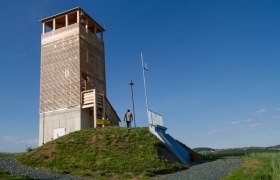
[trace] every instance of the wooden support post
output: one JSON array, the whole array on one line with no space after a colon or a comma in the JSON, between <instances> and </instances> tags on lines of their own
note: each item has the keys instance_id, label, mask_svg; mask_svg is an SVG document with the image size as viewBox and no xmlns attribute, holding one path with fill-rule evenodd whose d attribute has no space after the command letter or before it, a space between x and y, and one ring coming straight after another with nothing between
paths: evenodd
<instances>
[{"instance_id":1,"label":"wooden support post","mask_svg":"<svg viewBox=\"0 0 280 180\"><path fill-rule=\"evenodd\" d=\"M44 34L46 32L45 23L44 21L42 24L42 33Z\"/></svg>"},{"instance_id":2,"label":"wooden support post","mask_svg":"<svg viewBox=\"0 0 280 180\"><path fill-rule=\"evenodd\" d=\"M97 31L97 27L98 26L94 25L94 37L96 37Z\"/></svg>"},{"instance_id":3,"label":"wooden support post","mask_svg":"<svg viewBox=\"0 0 280 180\"><path fill-rule=\"evenodd\" d=\"M69 23L68 20L68 14L66 14L65 17L65 26L67 27Z\"/></svg>"},{"instance_id":4,"label":"wooden support post","mask_svg":"<svg viewBox=\"0 0 280 180\"><path fill-rule=\"evenodd\" d=\"M93 111L93 127L96 128L97 126L97 104L96 91L97 90L93 89L93 96L94 100Z\"/></svg>"},{"instance_id":5,"label":"wooden support post","mask_svg":"<svg viewBox=\"0 0 280 180\"><path fill-rule=\"evenodd\" d=\"M80 11L78 9L77 14L77 23L80 23Z\"/></svg>"},{"instance_id":6,"label":"wooden support post","mask_svg":"<svg viewBox=\"0 0 280 180\"><path fill-rule=\"evenodd\" d=\"M88 33L88 19L85 18L85 23L86 33Z\"/></svg>"},{"instance_id":7,"label":"wooden support post","mask_svg":"<svg viewBox=\"0 0 280 180\"><path fill-rule=\"evenodd\" d=\"M53 31L57 30L56 29L56 19L53 19Z\"/></svg>"},{"instance_id":8,"label":"wooden support post","mask_svg":"<svg viewBox=\"0 0 280 180\"><path fill-rule=\"evenodd\" d=\"M103 103L102 101L103 106L102 111L102 119L105 120L105 96L104 91L102 95L103 99Z\"/></svg>"}]
</instances>

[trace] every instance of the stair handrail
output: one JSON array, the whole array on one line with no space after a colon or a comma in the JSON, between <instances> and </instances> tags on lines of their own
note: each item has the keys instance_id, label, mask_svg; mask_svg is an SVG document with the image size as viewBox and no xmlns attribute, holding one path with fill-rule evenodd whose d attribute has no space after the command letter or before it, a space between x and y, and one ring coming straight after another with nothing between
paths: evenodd
<instances>
[{"instance_id":1,"label":"stair handrail","mask_svg":"<svg viewBox=\"0 0 280 180\"><path fill-rule=\"evenodd\" d=\"M109 101L105 95L104 94L105 101L110 107L110 108L116 116L117 120L120 122L121 121L117 113Z\"/></svg>"}]
</instances>

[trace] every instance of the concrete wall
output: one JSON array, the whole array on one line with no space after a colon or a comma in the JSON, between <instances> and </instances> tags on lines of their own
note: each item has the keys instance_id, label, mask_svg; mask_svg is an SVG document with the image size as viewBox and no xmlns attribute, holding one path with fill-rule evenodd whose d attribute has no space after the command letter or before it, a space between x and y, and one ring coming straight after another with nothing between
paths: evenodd
<instances>
[{"instance_id":1,"label":"concrete wall","mask_svg":"<svg viewBox=\"0 0 280 180\"><path fill-rule=\"evenodd\" d=\"M39 138L39 146L52 140L53 136L53 130L59 128L65 128L67 134L74 131L81 130L81 108L79 107L71 107L73 108L69 108L50 112L44 113L40 113L40 117Z\"/></svg>"}]
</instances>

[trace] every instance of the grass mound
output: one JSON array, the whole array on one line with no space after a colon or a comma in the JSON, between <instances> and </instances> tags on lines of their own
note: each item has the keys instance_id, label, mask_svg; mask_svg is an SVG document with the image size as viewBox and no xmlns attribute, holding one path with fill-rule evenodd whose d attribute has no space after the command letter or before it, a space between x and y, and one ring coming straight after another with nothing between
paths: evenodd
<instances>
[{"instance_id":1,"label":"grass mound","mask_svg":"<svg viewBox=\"0 0 280 180\"><path fill-rule=\"evenodd\" d=\"M171 154L157 138L149 132L148 128L133 128L107 127L106 128L86 129L71 133L46 144L32 151L27 153L19 158L20 162L29 166L45 168L60 173L69 173L73 175L104 177L120 178L121 177L143 177L172 172L187 168L177 162L171 162L170 160L174 159Z\"/></svg>"}]
</instances>

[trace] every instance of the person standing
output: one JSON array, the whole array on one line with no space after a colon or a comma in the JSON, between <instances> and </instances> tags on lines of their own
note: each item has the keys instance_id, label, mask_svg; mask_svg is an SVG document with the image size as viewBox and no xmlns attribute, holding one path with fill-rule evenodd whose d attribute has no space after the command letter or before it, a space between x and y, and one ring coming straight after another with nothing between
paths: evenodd
<instances>
[{"instance_id":1,"label":"person standing","mask_svg":"<svg viewBox=\"0 0 280 180\"><path fill-rule=\"evenodd\" d=\"M128 109L124 117L124 121L126 121L127 125L127 127L131 127L131 121L133 121L133 116L129 109Z\"/></svg>"}]
</instances>

